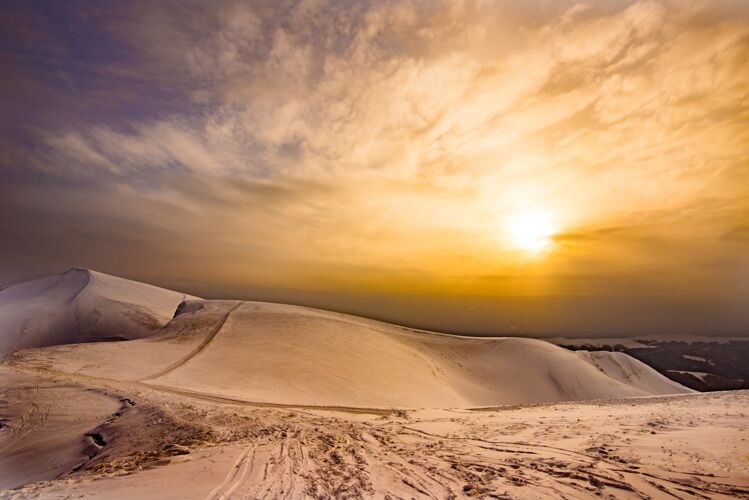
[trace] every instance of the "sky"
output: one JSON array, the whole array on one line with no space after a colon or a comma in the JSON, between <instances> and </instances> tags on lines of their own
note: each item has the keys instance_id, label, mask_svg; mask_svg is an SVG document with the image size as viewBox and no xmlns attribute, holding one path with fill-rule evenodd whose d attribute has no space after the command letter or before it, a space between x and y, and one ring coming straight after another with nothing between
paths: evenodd
<instances>
[{"instance_id":1,"label":"sky","mask_svg":"<svg viewBox=\"0 0 749 500\"><path fill-rule=\"evenodd\" d=\"M83 267L214 298L242 298L312 305L429 329L470 334L556 336L607 336L651 334L749 335L749 3L742 1L359 1L347 0L168 2L43 2L31 0L0 3L0 285Z\"/></svg>"}]
</instances>

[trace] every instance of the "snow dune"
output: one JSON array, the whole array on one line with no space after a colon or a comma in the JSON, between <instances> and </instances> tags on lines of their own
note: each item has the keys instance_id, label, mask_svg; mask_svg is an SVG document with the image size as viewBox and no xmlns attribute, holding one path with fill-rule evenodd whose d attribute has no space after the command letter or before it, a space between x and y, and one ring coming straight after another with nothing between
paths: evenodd
<instances>
[{"instance_id":1,"label":"snow dune","mask_svg":"<svg viewBox=\"0 0 749 500\"><path fill-rule=\"evenodd\" d=\"M0 354L25 348L110 340L125 340L143 338L153 334L171 319L178 304L186 298L184 294L145 284L83 269L72 269L58 275L11 285L0 290Z\"/></svg>"},{"instance_id":2,"label":"snow dune","mask_svg":"<svg viewBox=\"0 0 749 500\"><path fill-rule=\"evenodd\" d=\"M230 312L221 329L201 351L179 366L150 381L157 384L255 401L317 405L421 407L445 407L532 403L690 392L636 361L616 366L627 371L635 383L628 383L619 372L614 376L582 359L577 354L539 340L518 338L471 338L417 331L371 320L295 306L258 303L242 303Z\"/></svg>"},{"instance_id":3,"label":"snow dune","mask_svg":"<svg viewBox=\"0 0 749 500\"><path fill-rule=\"evenodd\" d=\"M320 406L421 408L425 407L463 407L556 402L692 392L625 355L602 353L587 357L540 340L519 338L477 338L418 331L363 318L296 306L242 301L190 301L167 326L150 338L135 341L72 345L22 351L14 356L14 362L59 371L137 382L184 393L261 403Z\"/></svg>"},{"instance_id":4,"label":"snow dune","mask_svg":"<svg viewBox=\"0 0 749 500\"><path fill-rule=\"evenodd\" d=\"M667 378L648 365L622 352L596 351L576 351L575 354L607 375L619 381L653 394L664 394L684 392L684 386Z\"/></svg>"}]
</instances>

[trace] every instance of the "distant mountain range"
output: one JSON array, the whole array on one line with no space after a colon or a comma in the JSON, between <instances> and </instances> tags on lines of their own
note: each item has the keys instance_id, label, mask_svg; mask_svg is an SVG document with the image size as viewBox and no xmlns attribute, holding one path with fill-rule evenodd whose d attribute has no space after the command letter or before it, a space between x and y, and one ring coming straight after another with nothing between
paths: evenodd
<instances>
[{"instance_id":1,"label":"distant mountain range","mask_svg":"<svg viewBox=\"0 0 749 500\"><path fill-rule=\"evenodd\" d=\"M625 353L649 365L665 376L685 386L700 391L709 391L749 389L749 338L735 337L712 337L688 335L670 336L658 336L627 338L577 338L559 338L547 339L552 343L574 351L608 351Z\"/></svg>"}]
</instances>

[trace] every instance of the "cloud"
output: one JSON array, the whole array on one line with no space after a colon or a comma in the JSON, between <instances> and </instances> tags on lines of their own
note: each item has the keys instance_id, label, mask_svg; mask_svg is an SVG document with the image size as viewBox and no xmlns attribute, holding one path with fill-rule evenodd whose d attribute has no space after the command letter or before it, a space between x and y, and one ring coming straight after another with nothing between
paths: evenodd
<instances>
[{"instance_id":1,"label":"cloud","mask_svg":"<svg viewBox=\"0 0 749 500\"><path fill-rule=\"evenodd\" d=\"M723 234L722 238L729 241L744 242L749 242L749 224L741 224L732 227L727 231Z\"/></svg>"},{"instance_id":2,"label":"cloud","mask_svg":"<svg viewBox=\"0 0 749 500\"><path fill-rule=\"evenodd\" d=\"M508 276L516 288L544 276L568 276L552 286L530 286L534 293L597 293L625 282L634 295L658 280L657 269L667 268L664 289L683 294L683 275L701 282L726 280L743 262L729 245L746 214L748 130L749 13L742 2L452 2L348 2L305 0L296 2L144 2L114 10L61 9L88 37L92 57L47 16L44 24L63 41L54 43L28 23L18 23L16 49L0 63L15 76L2 90L13 99L14 120L0 146L0 177L14 193L35 193L32 198L8 197L5 209L20 214L33 208L38 220L65 206L54 218L90 227L87 240L137 241L131 253L160 252L207 276L217 272L229 280L266 286L309 287L316 283L338 289L433 290L477 290L489 294L512 293L512 287L497 288L495 276ZM509 244L503 232L509 215L527 209L552 213L557 225L557 252L531 265ZM31 47L37 67L61 69L43 74L23 62L23 44ZM16 238L34 239L14 224ZM200 264L221 254L222 264ZM716 274L712 261L729 262Z\"/></svg>"}]
</instances>

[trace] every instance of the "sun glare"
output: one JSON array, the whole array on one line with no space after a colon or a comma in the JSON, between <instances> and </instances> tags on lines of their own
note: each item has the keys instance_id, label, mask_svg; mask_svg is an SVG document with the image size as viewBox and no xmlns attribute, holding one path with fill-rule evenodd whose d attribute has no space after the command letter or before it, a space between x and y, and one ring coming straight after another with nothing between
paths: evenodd
<instances>
[{"instance_id":1,"label":"sun glare","mask_svg":"<svg viewBox=\"0 0 749 500\"><path fill-rule=\"evenodd\" d=\"M537 253L547 249L552 245L555 230L550 217L546 214L542 212L522 212L514 215L509 222L509 236L512 243L520 249L533 253Z\"/></svg>"}]
</instances>

